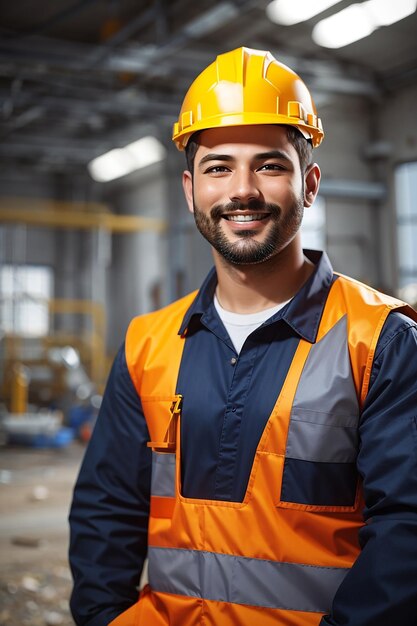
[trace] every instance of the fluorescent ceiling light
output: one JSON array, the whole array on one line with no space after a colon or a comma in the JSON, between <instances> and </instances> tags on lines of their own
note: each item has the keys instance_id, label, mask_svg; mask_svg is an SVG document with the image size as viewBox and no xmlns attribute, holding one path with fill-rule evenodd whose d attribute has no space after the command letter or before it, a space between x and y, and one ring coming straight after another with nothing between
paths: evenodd
<instances>
[{"instance_id":1,"label":"fluorescent ceiling light","mask_svg":"<svg viewBox=\"0 0 417 626\"><path fill-rule=\"evenodd\" d=\"M266 8L267 17L273 22L284 25L293 25L305 21L322 12L334 5L340 2L340 0L273 0Z\"/></svg>"},{"instance_id":2,"label":"fluorescent ceiling light","mask_svg":"<svg viewBox=\"0 0 417 626\"><path fill-rule=\"evenodd\" d=\"M417 0L367 0L359 4L353 4L333 15L321 21L313 27L312 38L317 44L329 48L339 48L359 40L369 35L380 27L392 24L414 13L417 7Z\"/></svg>"},{"instance_id":3,"label":"fluorescent ceiling light","mask_svg":"<svg viewBox=\"0 0 417 626\"><path fill-rule=\"evenodd\" d=\"M125 146L124 148L114 149L96 158L89 163L87 167L93 179L99 182L107 182L118 178L157 162L162 161L166 155L166 149L155 137L147 136L132 143Z\"/></svg>"},{"instance_id":4,"label":"fluorescent ceiling light","mask_svg":"<svg viewBox=\"0 0 417 626\"><path fill-rule=\"evenodd\" d=\"M368 13L372 15L378 27L390 25L414 13L417 7L417 0L369 0L365 3Z\"/></svg>"}]
</instances>

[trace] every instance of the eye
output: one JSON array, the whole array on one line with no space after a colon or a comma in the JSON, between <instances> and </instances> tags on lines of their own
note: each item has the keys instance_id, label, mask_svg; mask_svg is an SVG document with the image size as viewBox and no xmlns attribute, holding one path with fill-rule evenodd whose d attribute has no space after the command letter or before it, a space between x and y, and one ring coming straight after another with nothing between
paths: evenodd
<instances>
[{"instance_id":1,"label":"eye","mask_svg":"<svg viewBox=\"0 0 417 626\"><path fill-rule=\"evenodd\" d=\"M267 171L276 172L285 171L286 169L283 165L276 163L265 163L260 167L258 171Z\"/></svg>"},{"instance_id":2,"label":"eye","mask_svg":"<svg viewBox=\"0 0 417 626\"><path fill-rule=\"evenodd\" d=\"M208 168L203 172L206 174L219 174L231 171L225 166L220 165L216 165Z\"/></svg>"}]
</instances>

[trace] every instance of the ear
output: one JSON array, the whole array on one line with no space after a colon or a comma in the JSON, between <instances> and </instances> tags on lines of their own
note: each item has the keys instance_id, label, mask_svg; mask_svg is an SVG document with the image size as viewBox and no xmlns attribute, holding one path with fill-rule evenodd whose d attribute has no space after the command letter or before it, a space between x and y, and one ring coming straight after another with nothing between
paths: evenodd
<instances>
[{"instance_id":1,"label":"ear","mask_svg":"<svg viewBox=\"0 0 417 626\"><path fill-rule=\"evenodd\" d=\"M193 190L193 180L191 172L185 169L182 176L182 180L183 188L188 207L188 208L191 213L194 213Z\"/></svg>"},{"instance_id":2,"label":"ear","mask_svg":"<svg viewBox=\"0 0 417 626\"><path fill-rule=\"evenodd\" d=\"M319 185L321 176L321 172L319 167L315 162L307 167L304 177L305 181L304 192L304 207L310 207L313 203L317 195L319 189Z\"/></svg>"}]
</instances>

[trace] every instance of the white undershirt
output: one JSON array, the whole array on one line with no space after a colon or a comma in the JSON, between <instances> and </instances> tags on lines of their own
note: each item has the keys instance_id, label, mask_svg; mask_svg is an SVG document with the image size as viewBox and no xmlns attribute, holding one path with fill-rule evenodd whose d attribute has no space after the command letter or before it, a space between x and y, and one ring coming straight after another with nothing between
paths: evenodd
<instances>
[{"instance_id":1,"label":"white undershirt","mask_svg":"<svg viewBox=\"0 0 417 626\"><path fill-rule=\"evenodd\" d=\"M231 312L222 308L218 300L216 294L214 297L214 304L219 316L225 327L238 354L239 354L245 341L249 335L277 312L285 306L289 301L279 304L264 310L249 314L242 314Z\"/></svg>"}]
</instances>

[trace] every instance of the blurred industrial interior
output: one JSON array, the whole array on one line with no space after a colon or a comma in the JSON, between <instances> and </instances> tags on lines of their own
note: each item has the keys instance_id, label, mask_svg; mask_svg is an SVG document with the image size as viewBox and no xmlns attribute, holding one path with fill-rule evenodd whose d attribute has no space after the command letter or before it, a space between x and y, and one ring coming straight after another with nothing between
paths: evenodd
<instances>
[{"instance_id":1,"label":"blurred industrial interior","mask_svg":"<svg viewBox=\"0 0 417 626\"><path fill-rule=\"evenodd\" d=\"M73 481L96 417L111 362L131 317L160 307L198 286L211 264L210 250L198 234L184 201L180 179L185 157L171 143L171 130L183 97L194 77L218 54L242 45L268 50L298 73L312 90L327 137L315 155L324 175L319 198L306 214L303 229L305 247L326 248L335 269L416 304L417 300L417 39L416 0L365 0L359 3L379 16L366 36L335 48L317 42L320 22L355 3L348 0L330 3L316 15L304 18L301 2L297 20L273 16L273 10L287 0L231 0L212 3L207 0L39 0L18 0L0 7L0 486L1 498L0 625L31 624L71 624L66 601L70 586L66 558L66 517ZM395 5L403 9L403 18L390 16ZM93 161L111 152L106 162Z\"/></svg>"}]
</instances>

